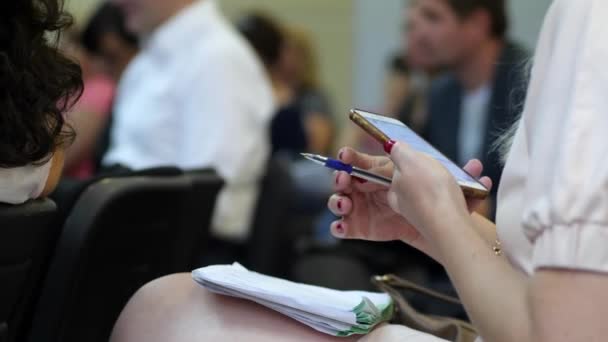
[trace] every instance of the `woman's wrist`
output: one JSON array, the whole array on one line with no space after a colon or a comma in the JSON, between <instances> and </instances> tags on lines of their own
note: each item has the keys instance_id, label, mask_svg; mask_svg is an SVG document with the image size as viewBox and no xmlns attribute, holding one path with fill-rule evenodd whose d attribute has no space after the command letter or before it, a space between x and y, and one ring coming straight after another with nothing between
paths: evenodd
<instances>
[{"instance_id":1,"label":"woman's wrist","mask_svg":"<svg viewBox=\"0 0 608 342\"><path fill-rule=\"evenodd\" d=\"M474 219L467 213L460 213L455 211L451 213L443 213L439 212L433 216L435 216L424 228L425 237L428 242L429 246L433 251L433 253L437 259L443 259L443 256L446 249L453 248L452 242L457 238L463 235L464 230L471 230L476 232Z\"/></svg>"}]
</instances>

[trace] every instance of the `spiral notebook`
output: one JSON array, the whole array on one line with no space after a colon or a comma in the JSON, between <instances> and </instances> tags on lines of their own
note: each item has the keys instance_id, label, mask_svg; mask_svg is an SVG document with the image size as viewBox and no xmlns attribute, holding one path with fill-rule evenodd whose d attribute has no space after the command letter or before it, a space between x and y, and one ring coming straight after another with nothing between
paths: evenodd
<instances>
[{"instance_id":1,"label":"spiral notebook","mask_svg":"<svg viewBox=\"0 0 608 342\"><path fill-rule=\"evenodd\" d=\"M335 336L350 336L356 334L368 334L377 324L390 320L393 312L393 303L388 294L356 291L341 291L297 283L256 273L248 270L237 263L231 265L222 265L210 266L198 269L192 272L192 276L198 284L215 293L250 300L290 317L318 331Z\"/></svg>"}]
</instances>

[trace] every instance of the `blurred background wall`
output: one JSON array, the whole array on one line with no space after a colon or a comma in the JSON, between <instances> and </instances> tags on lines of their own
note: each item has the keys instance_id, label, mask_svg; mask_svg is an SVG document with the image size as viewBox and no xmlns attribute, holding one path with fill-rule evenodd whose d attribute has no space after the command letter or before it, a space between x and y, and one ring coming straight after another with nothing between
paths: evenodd
<instances>
[{"instance_id":1,"label":"blurred background wall","mask_svg":"<svg viewBox=\"0 0 608 342\"><path fill-rule=\"evenodd\" d=\"M347 110L353 107L361 107L369 109L378 109L382 102L384 71L387 60L399 47L401 42L402 18L404 11L405 0L266 0L220 0L221 5L229 17L234 19L252 9L265 11L283 21L310 31L318 49L322 84L332 97L336 115L343 120ZM511 33L514 38L531 48L535 44L543 17L552 0L510 0L512 18ZM85 21L101 0L66 0L68 6L76 16L79 23Z\"/></svg>"}]
</instances>

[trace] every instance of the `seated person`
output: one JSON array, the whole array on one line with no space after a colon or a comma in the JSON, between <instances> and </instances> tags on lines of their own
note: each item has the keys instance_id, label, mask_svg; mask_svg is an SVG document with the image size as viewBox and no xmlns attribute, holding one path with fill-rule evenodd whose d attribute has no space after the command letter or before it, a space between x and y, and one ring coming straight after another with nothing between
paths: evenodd
<instances>
[{"instance_id":1,"label":"seated person","mask_svg":"<svg viewBox=\"0 0 608 342\"><path fill-rule=\"evenodd\" d=\"M473 202L466 200L454 179L440 163L402 143L386 146L391 158L366 156L351 150L342 151L341 161L393 176L391 190L354 182L347 173L336 175L336 195L329 200L331 211L344 218L331 224L332 233L342 239L363 239L379 241L400 240L437 259L446 269L482 341L553 342L604 341L608 335L606 321L608 274L608 197L608 170L605 164L608 147L605 89L608 85L608 70L605 66L608 46L603 39L608 33L608 4L602 0L566 1L557 0L549 10L540 37L531 74L530 86L521 118L505 136L505 172L499 186L497 225L471 211ZM168 277L149 284L133 297L116 324L111 341L120 341L265 340L300 341L341 339L324 336L252 303L213 295L199 288L187 274ZM411 331L399 326L384 325L360 341L446 341L426 336L412 336ZM482 165L477 160L466 167L473 176L480 176ZM493 184L488 178L481 178L487 188Z\"/></svg>"},{"instance_id":2,"label":"seated person","mask_svg":"<svg viewBox=\"0 0 608 342\"><path fill-rule=\"evenodd\" d=\"M69 117L70 123L78 133L77 138L66 152L65 176L77 179L88 179L99 171L100 157L100 150L106 150L111 121L111 109L114 99L115 88L119 81L124 70L136 54L138 50L138 40L132 33L127 30L124 16L121 10L111 3L104 3L97 10L79 35L70 40L71 51L79 61L82 68L85 87L81 98L71 111Z\"/></svg>"},{"instance_id":3,"label":"seated person","mask_svg":"<svg viewBox=\"0 0 608 342\"><path fill-rule=\"evenodd\" d=\"M288 27L283 30L285 39L283 51L278 67L280 76L293 92L293 105L302 112L304 126L308 144L307 152L322 154L329 154L333 146L335 133L335 127L333 118L330 98L323 90L320 84L317 56L313 43L307 32L298 28Z\"/></svg>"},{"instance_id":4,"label":"seated person","mask_svg":"<svg viewBox=\"0 0 608 342\"><path fill-rule=\"evenodd\" d=\"M74 138L74 132L65 122L63 115L78 97L82 88L81 71L78 65L61 54L56 45L47 38L49 33L56 33L69 26L70 20L62 10L62 1L54 0L26 0L17 2L3 2L0 6L0 95L0 194L0 203L19 204L31 199L47 196L55 187L61 174L64 156L64 150Z\"/></svg>"},{"instance_id":5,"label":"seated person","mask_svg":"<svg viewBox=\"0 0 608 342\"><path fill-rule=\"evenodd\" d=\"M64 176L76 179L86 179L91 177L95 171L94 153L96 144L101 135L107 123L111 108L114 95L115 84L108 76L101 72L88 53L77 43L77 39L72 35L63 44L63 49L66 54L76 59L82 68L84 87L82 95L67 116L67 120L74 130L78 133L73 143L66 149L65 166Z\"/></svg>"},{"instance_id":6,"label":"seated person","mask_svg":"<svg viewBox=\"0 0 608 342\"><path fill-rule=\"evenodd\" d=\"M279 65L285 50L285 36L278 24L268 17L258 14L251 14L241 19L237 24L238 30L247 40L255 50L260 60L264 63L268 76L272 83L275 100L279 106L271 124L271 139L273 154L279 153L288 155L292 157L308 149L308 138L304 127L303 112L295 105L293 91L281 76Z\"/></svg>"},{"instance_id":7,"label":"seated person","mask_svg":"<svg viewBox=\"0 0 608 342\"><path fill-rule=\"evenodd\" d=\"M270 85L262 67L251 48L226 19L215 0L180 0L170 1L148 0L113 0L125 13L127 28L144 40L140 52L126 69L119 85L112 120L112 129L109 147L102 160L102 166L109 168L120 166L136 171L165 166L174 166L184 170L214 168L227 183L218 198L210 232L215 239L242 244L246 242L251 232L252 219L259 192L259 183L264 174L270 150L268 128L275 108Z\"/></svg>"}]
</instances>

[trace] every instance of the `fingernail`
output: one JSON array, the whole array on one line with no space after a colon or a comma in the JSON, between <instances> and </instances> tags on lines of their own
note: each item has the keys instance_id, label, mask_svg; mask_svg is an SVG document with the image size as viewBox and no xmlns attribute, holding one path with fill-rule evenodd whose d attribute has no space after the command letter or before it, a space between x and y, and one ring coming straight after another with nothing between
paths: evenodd
<instances>
[{"instance_id":1,"label":"fingernail","mask_svg":"<svg viewBox=\"0 0 608 342\"><path fill-rule=\"evenodd\" d=\"M343 154L344 152L341 150L338 155L338 159L341 160L342 160Z\"/></svg>"},{"instance_id":2,"label":"fingernail","mask_svg":"<svg viewBox=\"0 0 608 342\"><path fill-rule=\"evenodd\" d=\"M361 178L355 177L353 177L354 180L361 184L364 184L368 182L367 180Z\"/></svg>"},{"instance_id":3,"label":"fingernail","mask_svg":"<svg viewBox=\"0 0 608 342\"><path fill-rule=\"evenodd\" d=\"M384 148L385 152L389 154L391 154L393 148L396 143L397 142L391 139L386 142L385 141Z\"/></svg>"},{"instance_id":4,"label":"fingernail","mask_svg":"<svg viewBox=\"0 0 608 342\"><path fill-rule=\"evenodd\" d=\"M338 173L335 178L335 182L337 186L339 184L339 180L341 176L341 175L342 174Z\"/></svg>"},{"instance_id":5,"label":"fingernail","mask_svg":"<svg viewBox=\"0 0 608 342\"><path fill-rule=\"evenodd\" d=\"M342 210L342 200L340 199L339 201L338 199L337 206L340 211Z\"/></svg>"},{"instance_id":6,"label":"fingernail","mask_svg":"<svg viewBox=\"0 0 608 342\"><path fill-rule=\"evenodd\" d=\"M342 224L340 222L336 227L336 233L339 235L344 235L344 228Z\"/></svg>"}]
</instances>

